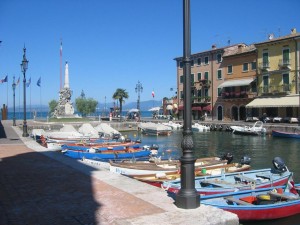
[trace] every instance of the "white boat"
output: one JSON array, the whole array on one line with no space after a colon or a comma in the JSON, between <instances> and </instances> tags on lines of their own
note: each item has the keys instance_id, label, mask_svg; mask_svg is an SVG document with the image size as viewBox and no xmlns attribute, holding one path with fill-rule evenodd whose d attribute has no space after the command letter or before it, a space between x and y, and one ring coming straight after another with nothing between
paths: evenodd
<instances>
[{"instance_id":1,"label":"white boat","mask_svg":"<svg viewBox=\"0 0 300 225\"><path fill-rule=\"evenodd\" d=\"M262 135L266 134L266 128L263 128L263 122L261 121L257 121L252 127L246 126L231 126L232 132L235 134L252 135Z\"/></svg>"},{"instance_id":2,"label":"white boat","mask_svg":"<svg viewBox=\"0 0 300 225\"><path fill-rule=\"evenodd\" d=\"M182 129L183 127L184 126L178 123L172 122L174 121L170 121L166 123L162 123L163 125L168 126L172 128L174 130Z\"/></svg>"},{"instance_id":3,"label":"white boat","mask_svg":"<svg viewBox=\"0 0 300 225\"><path fill-rule=\"evenodd\" d=\"M206 132L210 131L210 128L208 126L202 125L198 123L194 123L196 124L192 125L192 131L197 132Z\"/></svg>"},{"instance_id":4,"label":"white boat","mask_svg":"<svg viewBox=\"0 0 300 225\"><path fill-rule=\"evenodd\" d=\"M140 123L139 122L138 127L142 132L143 134L148 135L152 135L157 136L162 135L167 136L171 134L172 132L172 128L168 126L162 125L164 124L159 124L151 122L146 122L148 123Z\"/></svg>"}]
</instances>

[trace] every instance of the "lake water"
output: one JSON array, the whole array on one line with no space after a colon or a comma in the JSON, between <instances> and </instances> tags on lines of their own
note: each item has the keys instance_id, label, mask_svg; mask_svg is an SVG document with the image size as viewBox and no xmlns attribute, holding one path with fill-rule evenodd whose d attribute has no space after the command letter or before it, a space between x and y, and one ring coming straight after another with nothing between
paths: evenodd
<instances>
[{"instance_id":1,"label":"lake water","mask_svg":"<svg viewBox=\"0 0 300 225\"><path fill-rule=\"evenodd\" d=\"M249 136L237 135L224 131L212 131L214 132L197 133L193 133L194 141L194 148L195 158L203 157L220 156L228 152L233 154L235 162L239 162L242 156L248 155L251 159L251 163L252 169L260 169L273 167L272 160L278 156L282 158L289 170L294 173L294 179L296 183L300 183L300 168L299 164L300 160L300 139L294 139L274 138L271 136ZM176 131L171 135L166 137L160 136L149 136L143 135L137 132L128 132L124 134L133 139L140 138L143 144L150 144L155 143L159 145L159 154L169 157L170 156L174 158L181 156L181 151L182 131ZM249 222L241 223L245 225L289 225L300 224L300 213L299 215L287 218L270 221ZM172 149L170 155L166 150Z\"/></svg>"}]
</instances>

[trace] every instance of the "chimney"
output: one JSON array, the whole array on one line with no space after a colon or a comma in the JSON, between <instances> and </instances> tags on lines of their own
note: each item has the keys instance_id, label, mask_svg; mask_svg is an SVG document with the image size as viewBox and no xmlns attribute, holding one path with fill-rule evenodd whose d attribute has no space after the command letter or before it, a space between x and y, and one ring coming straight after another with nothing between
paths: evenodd
<instances>
[{"instance_id":1,"label":"chimney","mask_svg":"<svg viewBox=\"0 0 300 225\"><path fill-rule=\"evenodd\" d=\"M242 44L238 44L238 52L241 52L243 47L245 46Z\"/></svg>"},{"instance_id":2,"label":"chimney","mask_svg":"<svg viewBox=\"0 0 300 225\"><path fill-rule=\"evenodd\" d=\"M291 30L291 34L296 34L297 32L296 33L296 28L292 28Z\"/></svg>"},{"instance_id":3,"label":"chimney","mask_svg":"<svg viewBox=\"0 0 300 225\"><path fill-rule=\"evenodd\" d=\"M212 47L212 49L216 49L216 44L213 44Z\"/></svg>"}]
</instances>

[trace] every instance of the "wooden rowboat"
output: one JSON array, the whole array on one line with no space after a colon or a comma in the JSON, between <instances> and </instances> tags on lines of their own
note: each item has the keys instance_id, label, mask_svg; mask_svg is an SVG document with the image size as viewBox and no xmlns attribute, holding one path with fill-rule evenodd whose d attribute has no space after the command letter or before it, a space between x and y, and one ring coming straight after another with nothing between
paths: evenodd
<instances>
[{"instance_id":1,"label":"wooden rowboat","mask_svg":"<svg viewBox=\"0 0 300 225\"><path fill-rule=\"evenodd\" d=\"M112 172L119 173L125 175L129 175L154 174L168 172L176 172L179 170L180 166L180 161L178 160L171 160L173 161L166 160L154 162L144 161L129 162L127 161L115 161L111 160L110 163L110 171ZM221 165L225 165L227 164L227 160L222 160L218 157L210 157L206 158L201 158L196 160L195 164L195 168L200 167L202 168L205 167Z\"/></svg>"},{"instance_id":2,"label":"wooden rowboat","mask_svg":"<svg viewBox=\"0 0 300 225\"><path fill-rule=\"evenodd\" d=\"M205 196L201 197L201 204L207 205L220 208L227 211L234 213L238 216L240 221L269 220L283 218L298 214L300 213L300 204L299 191L300 193L299 185L295 185L292 189L286 188L288 185L283 186L244 191L211 196Z\"/></svg>"},{"instance_id":3,"label":"wooden rowboat","mask_svg":"<svg viewBox=\"0 0 300 225\"><path fill-rule=\"evenodd\" d=\"M239 163L234 163L230 164L211 166L200 166L195 168L195 176L219 175L220 174L225 172L228 173L244 171L249 170L252 166L244 164L245 165L243 165ZM181 175L178 171L173 172L157 173L152 174L140 175L129 175L129 177L133 178L140 181L145 182L154 186L161 187L162 183L165 181L169 181L179 179Z\"/></svg>"}]
</instances>

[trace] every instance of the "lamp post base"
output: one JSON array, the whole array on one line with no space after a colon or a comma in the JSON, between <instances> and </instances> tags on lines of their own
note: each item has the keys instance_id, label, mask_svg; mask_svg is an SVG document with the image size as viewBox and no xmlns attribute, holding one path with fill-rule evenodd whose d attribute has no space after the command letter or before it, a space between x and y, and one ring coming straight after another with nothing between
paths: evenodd
<instances>
[{"instance_id":1,"label":"lamp post base","mask_svg":"<svg viewBox=\"0 0 300 225\"><path fill-rule=\"evenodd\" d=\"M24 137L28 137L29 135L27 131L27 124L24 124L23 127L23 132L22 136Z\"/></svg>"},{"instance_id":2,"label":"lamp post base","mask_svg":"<svg viewBox=\"0 0 300 225\"><path fill-rule=\"evenodd\" d=\"M16 126L16 121L14 117L13 122L13 126Z\"/></svg>"},{"instance_id":3,"label":"lamp post base","mask_svg":"<svg viewBox=\"0 0 300 225\"><path fill-rule=\"evenodd\" d=\"M181 190L177 193L176 198L176 203L175 203L178 208L187 209L194 209L199 207L200 205L200 196L194 188L194 190L184 189L186 190Z\"/></svg>"}]
</instances>

